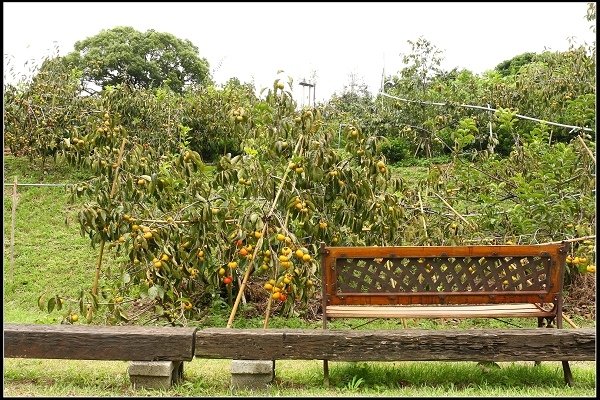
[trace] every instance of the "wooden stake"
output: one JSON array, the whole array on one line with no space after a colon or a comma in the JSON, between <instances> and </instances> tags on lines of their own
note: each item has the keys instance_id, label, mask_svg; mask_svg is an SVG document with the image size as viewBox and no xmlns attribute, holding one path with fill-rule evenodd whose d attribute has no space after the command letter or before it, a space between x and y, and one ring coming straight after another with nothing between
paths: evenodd
<instances>
[{"instance_id":1,"label":"wooden stake","mask_svg":"<svg viewBox=\"0 0 600 400\"><path fill-rule=\"evenodd\" d=\"M245 306L247 303L247 301L245 297L244 293L242 293L242 302ZM239 275L237 277L238 286L241 287L242 281Z\"/></svg>"},{"instance_id":2,"label":"wooden stake","mask_svg":"<svg viewBox=\"0 0 600 400\"><path fill-rule=\"evenodd\" d=\"M268 301L266 310L265 315L264 323L263 325L263 329L267 329L268 325L269 318L270 316L270 312L272 304L272 297L270 294Z\"/></svg>"},{"instance_id":3,"label":"wooden stake","mask_svg":"<svg viewBox=\"0 0 600 400\"><path fill-rule=\"evenodd\" d=\"M254 250L253 257L247 269L241 284L234 304L227 323L227 328L231 328L233 323L234 318L238 308L241 299L248 281L249 277L253 270L254 264L256 260L259 249L262 247L262 242L267 230L267 224L265 224L263 228L262 235L258 240Z\"/></svg>"},{"instance_id":4,"label":"wooden stake","mask_svg":"<svg viewBox=\"0 0 600 400\"><path fill-rule=\"evenodd\" d=\"M578 139L582 144L587 151L591 159L593 160L594 164L596 164L596 160L593 153L591 151L588 147L585 142L581 136L582 135L578 135L577 137Z\"/></svg>"},{"instance_id":5,"label":"wooden stake","mask_svg":"<svg viewBox=\"0 0 600 400\"><path fill-rule=\"evenodd\" d=\"M555 244L568 243L581 241L586 240L595 239L596 237L596 235L590 235L588 236L580 237L571 239L567 239L560 241L546 242L541 244L547 245L545 244Z\"/></svg>"},{"instance_id":6,"label":"wooden stake","mask_svg":"<svg viewBox=\"0 0 600 400\"><path fill-rule=\"evenodd\" d=\"M433 192L446 206L466 224L473 228L474 228L473 224L468 221L450 205L448 202L435 192Z\"/></svg>"},{"instance_id":7,"label":"wooden stake","mask_svg":"<svg viewBox=\"0 0 600 400\"><path fill-rule=\"evenodd\" d=\"M11 253L10 258L10 266L9 279L11 283L14 282L14 250L15 236L16 216L17 194L17 177L15 176L14 180L12 198L11 228L10 248Z\"/></svg>"},{"instance_id":8,"label":"wooden stake","mask_svg":"<svg viewBox=\"0 0 600 400\"><path fill-rule=\"evenodd\" d=\"M102 260L105 243L104 239L100 244L100 251L96 267L94 280L92 288L92 293L97 296L98 290L98 284L100 275L101 267Z\"/></svg>"},{"instance_id":9,"label":"wooden stake","mask_svg":"<svg viewBox=\"0 0 600 400\"><path fill-rule=\"evenodd\" d=\"M579 329L579 327L563 313L562 314L562 318L570 325L574 328L577 329Z\"/></svg>"},{"instance_id":10,"label":"wooden stake","mask_svg":"<svg viewBox=\"0 0 600 400\"><path fill-rule=\"evenodd\" d=\"M428 238L427 229L426 223L424 215L424 210L420 192L419 190L418 195L419 200L421 215L421 219L423 224L425 237Z\"/></svg>"}]
</instances>

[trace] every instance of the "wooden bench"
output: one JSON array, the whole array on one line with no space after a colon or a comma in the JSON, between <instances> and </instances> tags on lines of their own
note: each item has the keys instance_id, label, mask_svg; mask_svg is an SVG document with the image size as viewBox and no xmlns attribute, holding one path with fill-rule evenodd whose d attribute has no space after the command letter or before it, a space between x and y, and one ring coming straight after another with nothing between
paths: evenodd
<instances>
[{"instance_id":1,"label":"wooden bench","mask_svg":"<svg viewBox=\"0 0 600 400\"><path fill-rule=\"evenodd\" d=\"M388 247L327 247L321 243L323 293L323 328L327 329L327 320L335 318L496 318L504 317L537 318L537 327L550 326L554 321L557 328L562 328L562 288L566 251L564 244L531 245L465 246L430 246L424 247L410 246ZM568 361L563 359L562 363L565 380L571 386L572 376ZM328 360L324 359L325 382L328 382ZM541 353L539 358L531 358L538 364L543 357Z\"/></svg>"}]
</instances>

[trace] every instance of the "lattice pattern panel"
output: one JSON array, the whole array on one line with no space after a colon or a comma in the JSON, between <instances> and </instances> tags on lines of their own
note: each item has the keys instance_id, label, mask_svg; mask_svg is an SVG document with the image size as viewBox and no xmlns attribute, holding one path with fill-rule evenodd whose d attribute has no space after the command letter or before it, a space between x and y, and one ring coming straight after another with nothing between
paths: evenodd
<instances>
[{"instance_id":1,"label":"lattice pattern panel","mask_svg":"<svg viewBox=\"0 0 600 400\"><path fill-rule=\"evenodd\" d=\"M519 256L517 257L483 257L479 258L461 257L405 258L337 258L335 267L337 272L336 293L387 293L420 292L448 293L455 292L526 291L548 291L550 282L550 258L537 256Z\"/></svg>"}]
</instances>

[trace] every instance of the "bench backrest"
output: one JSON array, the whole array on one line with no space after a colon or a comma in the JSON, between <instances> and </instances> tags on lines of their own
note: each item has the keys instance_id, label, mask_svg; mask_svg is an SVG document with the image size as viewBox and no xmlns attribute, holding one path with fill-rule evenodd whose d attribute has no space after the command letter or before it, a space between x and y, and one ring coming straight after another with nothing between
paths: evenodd
<instances>
[{"instance_id":1,"label":"bench backrest","mask_svg":"<svg viewBox=\"0 0 600 400\"><path fill-rule=\"evenodd\" d=\"M321 248L324 305L362 305L455 304L556 303L561 297L566 252L564 244L530 245L463 246L440 246L356 247L327 247L322 243Z\"/></svg>"}]
</instances>

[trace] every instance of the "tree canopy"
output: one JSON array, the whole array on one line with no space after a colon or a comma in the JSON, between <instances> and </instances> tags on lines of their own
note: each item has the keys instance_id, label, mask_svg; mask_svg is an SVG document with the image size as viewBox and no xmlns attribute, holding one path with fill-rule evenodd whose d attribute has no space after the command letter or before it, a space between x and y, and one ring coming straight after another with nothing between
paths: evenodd
<instances>
[{"instance_id":1,"label":"tree canopy","mask_svg":"<svg viewBox=\"0 0 600 400\"><path fill-rule=\"evenodd\" d=\"M531 52L525 52L510 59L502 62L494 68L504 77L511 75L516 75L521 67L534 61L535 53Z\"/></svg>"},{"instance_id":2,"label":"tree canopy","mask_svg":"<svg viewBox=\"0 0 600 400\"><path fill-rule=\"evenodd\" d=\"M75 43L74 51L66 56L67 60L83 70L83 78L102 87L124 83L143 88L159 87L165 85L177 92L181 92L186 85L193 84L206 85L211 83L208 61L200 57L198 49L191 41L178 38L171 34L149 30L145 32L140 32L131 27L117 27L107 30L103 30L96 35Z\"/></svg>"}]
</instances>

